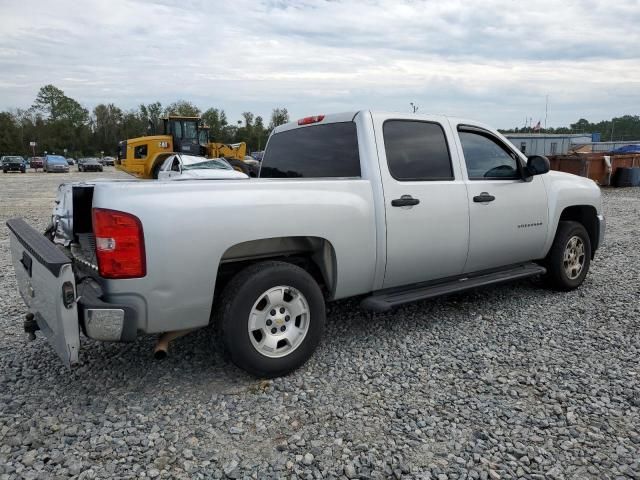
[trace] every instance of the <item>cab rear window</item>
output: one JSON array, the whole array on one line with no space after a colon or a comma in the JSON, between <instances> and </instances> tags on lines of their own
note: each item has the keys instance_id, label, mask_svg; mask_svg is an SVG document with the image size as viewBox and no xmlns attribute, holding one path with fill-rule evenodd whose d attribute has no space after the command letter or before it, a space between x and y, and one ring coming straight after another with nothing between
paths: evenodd
<instances>
[{"instance_id":1,"label":"cab rear window","mask_svg":"<svg viewBox=\"0 0 640 480\"><path fill-rule=\"evenodd\" d=\"M356 126L354 122L341 122L298 128L277 133L270 138L263 159L260 174L261 178L316 178L357 177L361 175Z\"/></svg>"}]
</instances>

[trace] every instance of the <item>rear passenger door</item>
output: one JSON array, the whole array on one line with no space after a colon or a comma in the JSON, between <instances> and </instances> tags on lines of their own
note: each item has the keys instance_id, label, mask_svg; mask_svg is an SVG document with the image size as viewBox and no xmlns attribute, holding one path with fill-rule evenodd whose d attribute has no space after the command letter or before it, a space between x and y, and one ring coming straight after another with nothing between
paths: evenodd
<instances>
[{"instance_id":1,"label":"rear passenger door","mask_svg":"<svg viewBox=\"0 0 640 480\"><path fill-rule=\"evenodd\" d=\"M467 194L449 124L443 117L422 116L409 120L373 114L384 195L386 219L387 252L384 288L406 285L461 274L466 260L469 234L469 224Z\"/></svg>"}]
</instances>

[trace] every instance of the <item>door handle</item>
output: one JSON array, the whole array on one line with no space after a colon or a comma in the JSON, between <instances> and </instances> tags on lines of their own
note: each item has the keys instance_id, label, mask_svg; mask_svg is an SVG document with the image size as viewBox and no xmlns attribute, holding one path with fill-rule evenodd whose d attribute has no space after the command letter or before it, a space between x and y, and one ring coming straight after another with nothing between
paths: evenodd
<instances>
[{"instance_id":1,"label":"door handle","mask_svg":"<svg viewBox=\"0 0 640 480\"><path fill-rule=\"evenodd\" d=\"M477 203L486 203L491 202L495 200L495 197L491 195L486 192L482 192L480 195L476 196L473 197L473 201Z\"/></svg>"},{"instance_id":2,"label":"door handle","mask_svg":"<svg viewBox=\"0 0 640 480\"><path fill-rule=\"evenodd\" d=\"M409 195L404 195L400 198L391 200L391 206L396 207L413 206L419 204L421 200L413 198Z\"/></svg>"}]
</instances>

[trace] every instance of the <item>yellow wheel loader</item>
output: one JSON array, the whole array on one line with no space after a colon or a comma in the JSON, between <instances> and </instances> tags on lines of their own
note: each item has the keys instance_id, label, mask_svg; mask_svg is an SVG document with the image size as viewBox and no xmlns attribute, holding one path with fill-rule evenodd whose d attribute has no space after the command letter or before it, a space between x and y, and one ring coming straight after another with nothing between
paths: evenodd
<instances>
[{"instance_id":1,"label":"yellow wheel loader","mask_svg":"<svg viewBox=\"0 0 640 480\"><path fill-rule=\"evenodd\" d=\"M124 140L119 143L118 154L115 164L117 168L140 178L151 179L156 179L161 166L168 157L176 153L180 153L211 158L226 158L235 169L250 175L250 167L244 161L247 145L243 142L231 145L209 142L209 128L201 126L201 117L191 117L170 115L163 119L163 133L159 135L151 135Z\"/></svg>"}]
</instances>

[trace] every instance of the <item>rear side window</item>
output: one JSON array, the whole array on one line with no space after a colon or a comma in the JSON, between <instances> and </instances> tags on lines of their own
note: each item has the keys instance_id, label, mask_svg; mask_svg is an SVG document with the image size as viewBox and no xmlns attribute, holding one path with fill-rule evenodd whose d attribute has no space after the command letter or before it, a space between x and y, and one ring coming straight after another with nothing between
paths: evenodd
<instances>
[{"instance_id":1,"label":"rear side window","mask_svg":"<svg viewBox=\"0 0 640 480\"><path fill-rule=\"evenodd\" d=\"M357 177L361 176L356 127L354 122L342 122L300 128L284 131L273 135L270 139L262 161L260 177L265 178L310 178L333 177Z\"/></svg>"},{"instance_id":2,"label":"rear side window","mask_svg":"<svg viewBox=\"0 0 640 480\"><path fill-rule=\"evenodd\" d=\"M423 180L453 180L452 166L448 147L444 131L439 124L428 122L400 120L389 120L384 123L383 129L385 148L389 170L392 176L398 181Z\"/></svg>"}]
</instances>

